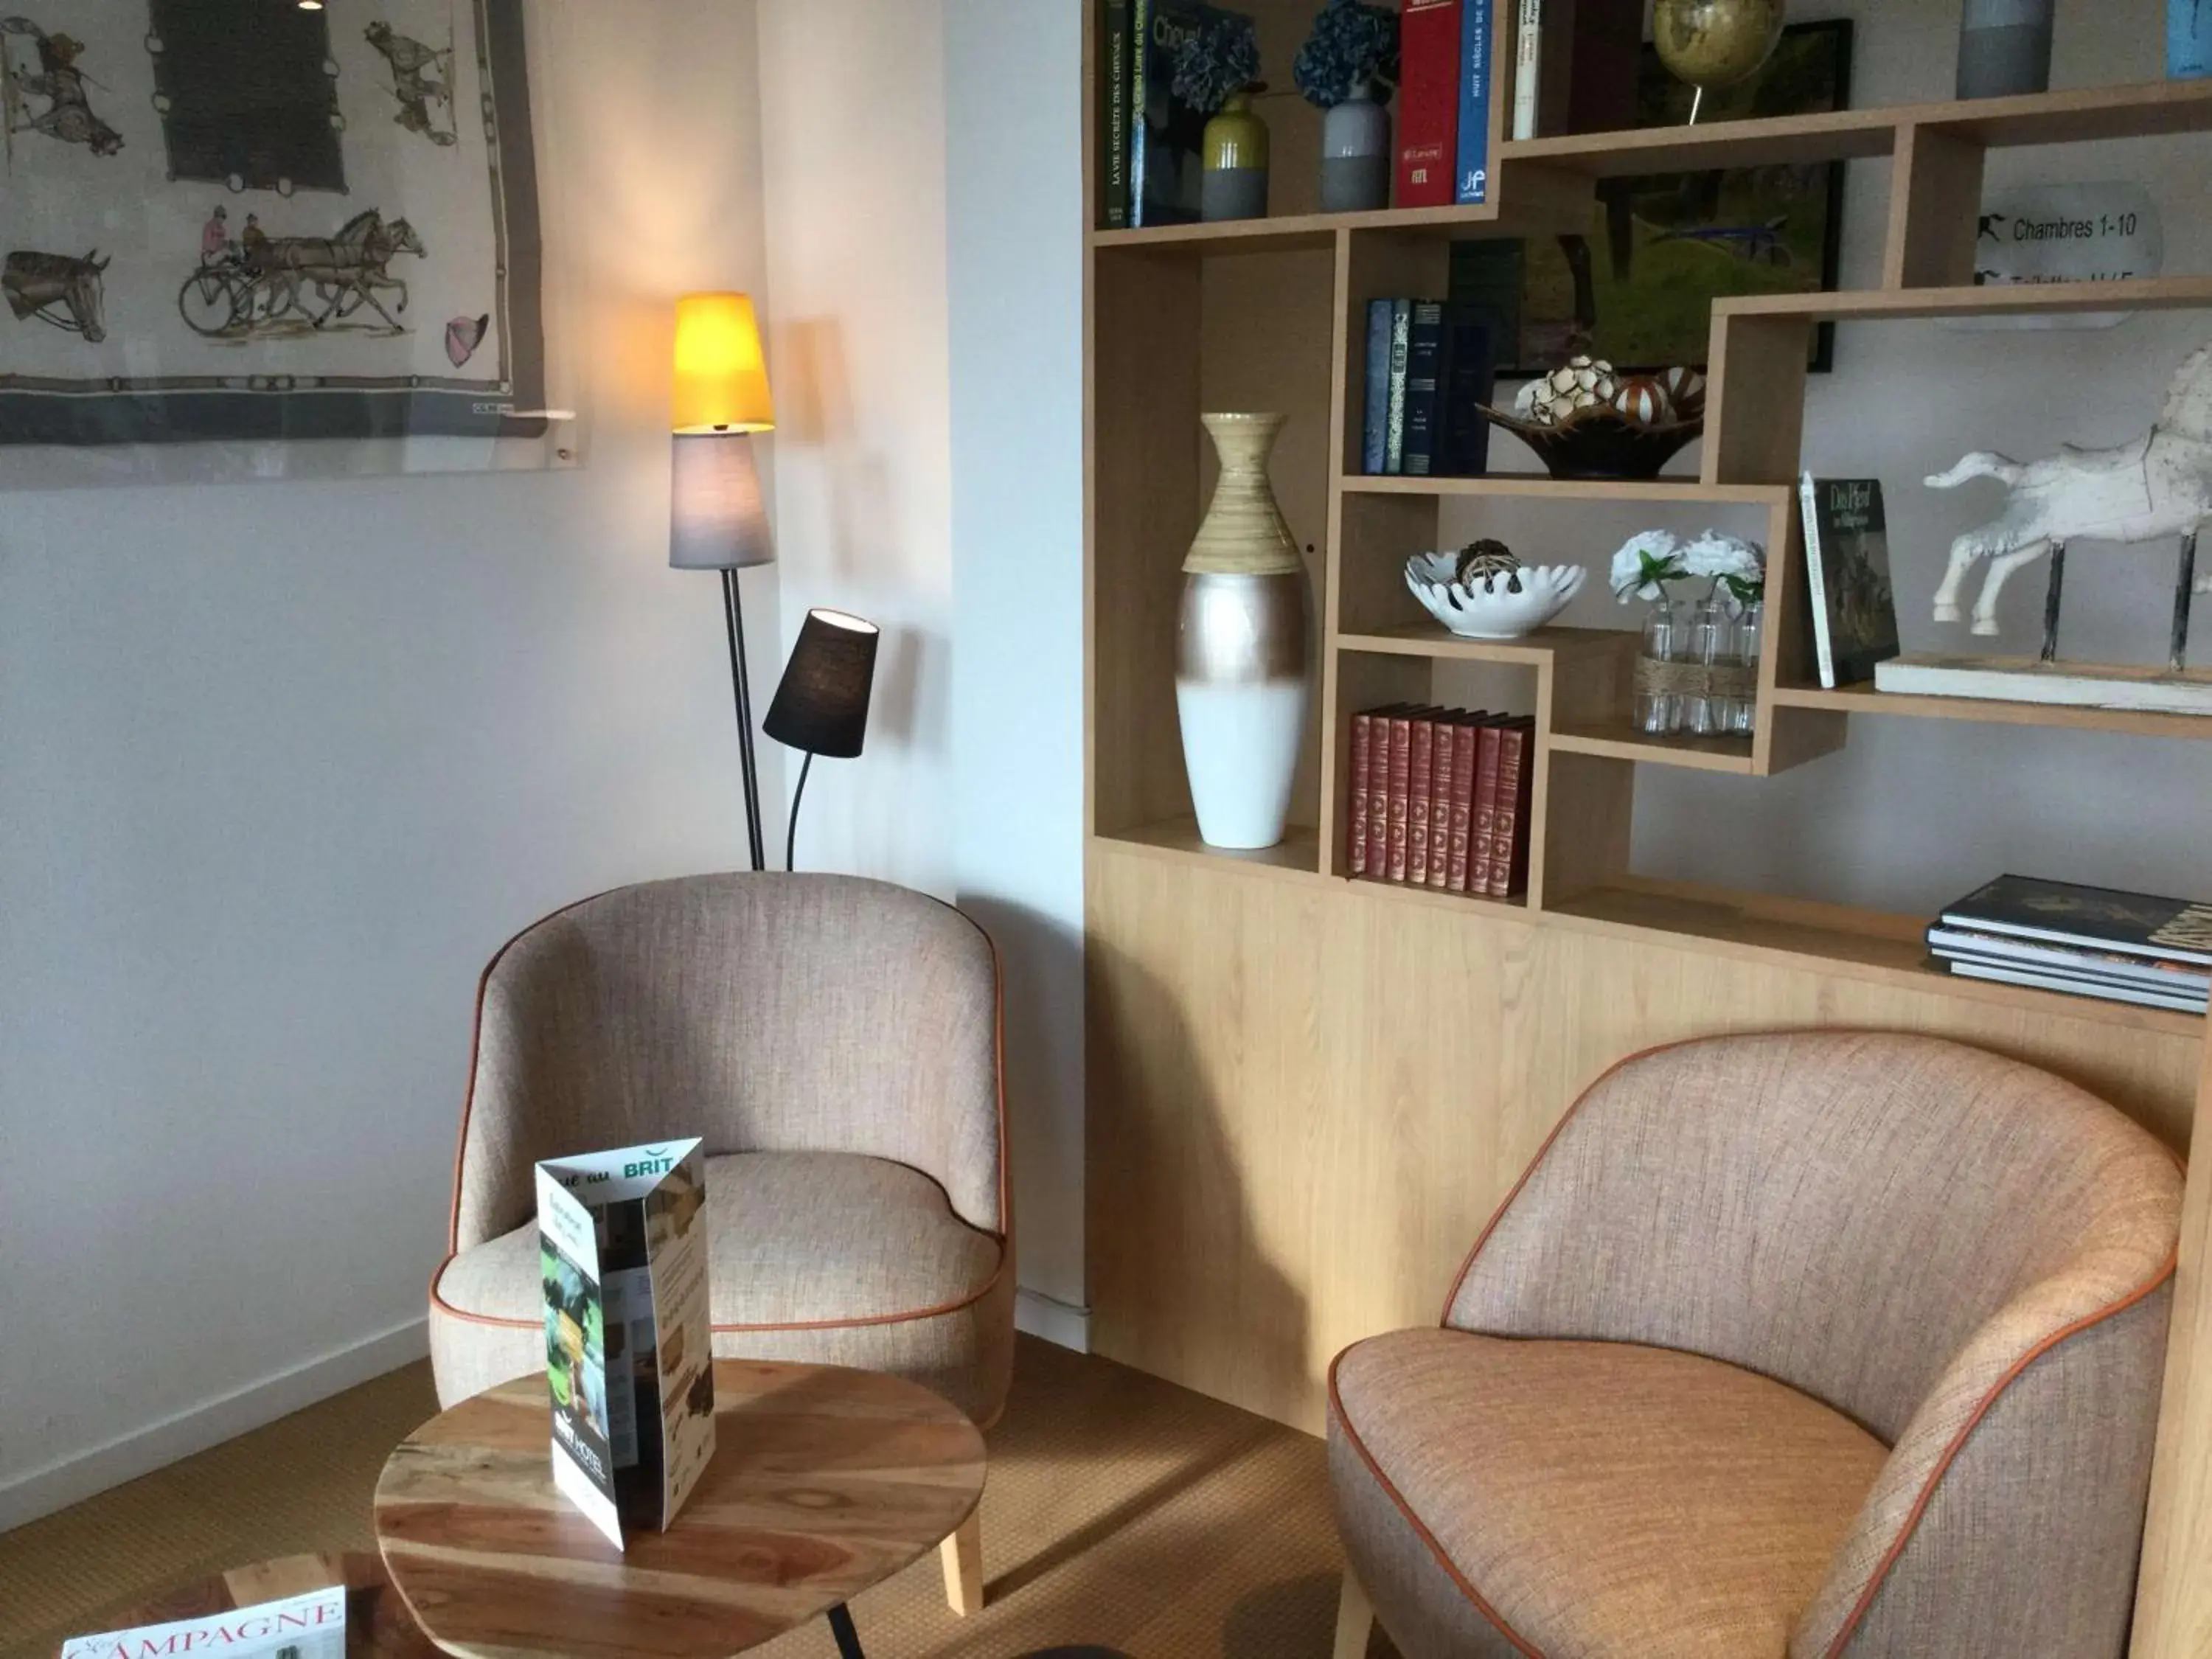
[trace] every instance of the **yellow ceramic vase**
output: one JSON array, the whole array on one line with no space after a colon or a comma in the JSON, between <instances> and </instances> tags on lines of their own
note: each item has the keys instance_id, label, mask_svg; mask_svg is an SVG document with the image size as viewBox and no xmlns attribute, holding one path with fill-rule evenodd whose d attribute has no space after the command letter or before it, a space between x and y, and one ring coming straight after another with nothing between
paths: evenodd
<instances>
[{"instance_id":1,"label":"yellow ceramic vase","mask_svg":"<svg viewBox=\"0 0 2212 1659\"><path fill-rule=\"evenodd\" d=\"M1201 186L1201 217L1208 222L1264 216L1267 211L1269 136L1266 123L1252 109L1249 92L1231 94L1220 112L1211 118L1204 130Z\"/></svg>"}]
</instances>

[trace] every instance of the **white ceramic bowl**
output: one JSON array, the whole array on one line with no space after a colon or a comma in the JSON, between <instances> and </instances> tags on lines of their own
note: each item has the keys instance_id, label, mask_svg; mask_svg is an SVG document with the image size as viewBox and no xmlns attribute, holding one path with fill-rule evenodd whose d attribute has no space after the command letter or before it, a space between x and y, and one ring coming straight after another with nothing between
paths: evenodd
<instances>
[{"instance_id":1,"label":"white ceramic bowl","mask_svg":"<svg viewBox=\"0 0 2212 1659\"><path fill-rule=\"evenodd\" d=\"M1505 639L1522 637L1543 626L1563 610L1580 591L1588 573L1581 567L1547 566L1524 568L1515 573L1479 579L1471 588L1455 581L1456 554L1424 552L1407 560L1405 576L1410 590L1429 612L1453 633L1470 638Z\"/></svg>"}]
</instances>

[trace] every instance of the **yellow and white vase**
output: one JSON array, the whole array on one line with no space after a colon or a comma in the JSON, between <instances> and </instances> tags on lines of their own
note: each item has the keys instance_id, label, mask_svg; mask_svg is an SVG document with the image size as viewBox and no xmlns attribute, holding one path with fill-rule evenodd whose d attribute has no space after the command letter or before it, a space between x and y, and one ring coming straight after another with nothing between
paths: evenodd
<instances>
[{"instance_id":1,"label":"yellow and white vase","mask_svg":"<svg viewBox=\"0 0 2212 1659\"><path fill-rule=\"evenodd\" d=\"M1303 559L1270 490L1267 458L1285 419L1281 415L1218 413L1202 416L1221 463L1212 500L1183 564L1186 583L1180 612L1176 668L1177 705L1188 781L1201 839L1212 847L1243 849L1272 847L1282 840L1309 706L1310 630L1308 586Z\"/></svg>"}]
</instances>

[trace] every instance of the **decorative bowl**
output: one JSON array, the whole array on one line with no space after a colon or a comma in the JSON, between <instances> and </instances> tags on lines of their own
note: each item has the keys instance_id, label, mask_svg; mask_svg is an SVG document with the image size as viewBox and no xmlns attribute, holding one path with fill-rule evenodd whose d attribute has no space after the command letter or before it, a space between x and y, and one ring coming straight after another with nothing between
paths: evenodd
<instances>
[{"instance_id":1,"label":"decorative bowl","mask_svg":"<svg viewBox=\"0 0 2212 1659\"><path fill-rule=\"evenodd\" d=\"M1412 593L1437 620L1455 635L1477 639L1509 639L1524 636L1546 624L1569 604L1583 586L1587 574L1582 567L1554 566L1527 567L1461 583L1456 579L1458 555L1432 552L1415 555L1406 562L1406 580Z\"/></svg>"},{"instance_id":2,"label":"decorative bowl","mask_svg":"<svg viewBox=\"0 0 2212 1659\"><path fill-rule=\"evenodd\" d=\"M1695 416L1660 425L1639 424L1610 408L1595 407L1580 410L1563 423L1546 424L1522 419L1493 408L1478 405L1480 414L1528 444L1554 478L1642 480L1656 477L1668 461L1703 432L1702 407Z\"/></svg>"}]
</instances>

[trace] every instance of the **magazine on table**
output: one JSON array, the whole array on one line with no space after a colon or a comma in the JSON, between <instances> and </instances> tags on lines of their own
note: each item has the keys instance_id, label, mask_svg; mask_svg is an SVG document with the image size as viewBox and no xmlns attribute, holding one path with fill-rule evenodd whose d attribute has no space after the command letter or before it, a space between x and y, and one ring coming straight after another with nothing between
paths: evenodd
<instances>
[{"instance_id":1,"label":"magazine on table","mask_svg":"<svg viewBox=\"0 0 2212 1659\"><path fill-rule=\"evenodd\" d=\"M339 1583L295 1596L193 1619L66 1639L61 1645L60 1659L179 1659L186 1655L220 1655L224 1659L345 1659L347 1588Z\"/></svg>"}]
</instances>

